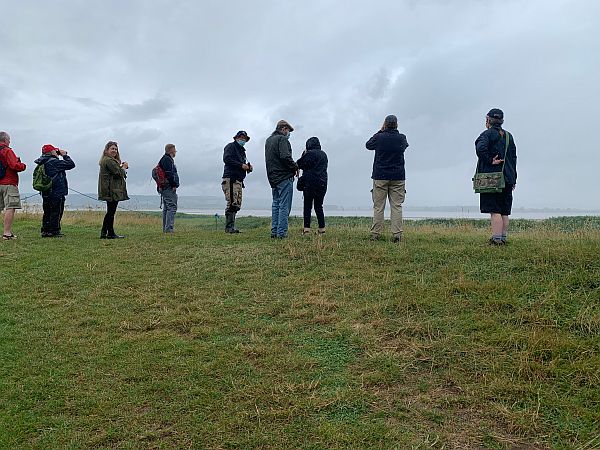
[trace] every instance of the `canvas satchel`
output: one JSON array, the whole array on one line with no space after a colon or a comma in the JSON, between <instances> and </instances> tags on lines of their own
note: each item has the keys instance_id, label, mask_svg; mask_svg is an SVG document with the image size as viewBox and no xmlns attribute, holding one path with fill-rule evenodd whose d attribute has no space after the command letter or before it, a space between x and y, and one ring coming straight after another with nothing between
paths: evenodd
<instances>
[{"instance_id":1,"label":"canvas satchel","mask_svg":"<svg viewBox=\"0 0 600 450\"><path fill-rule=\"evenodd\" d=\"M505 130L503 130L505 134L505 151L503 161L502 168L499 172L479 173L479 164L477 164L475 175L472 179L475 193L497 193L502 192L505 186L504 168L508 154L507 154L510 138L510 134Z\"/></svg>"}]
</instances>

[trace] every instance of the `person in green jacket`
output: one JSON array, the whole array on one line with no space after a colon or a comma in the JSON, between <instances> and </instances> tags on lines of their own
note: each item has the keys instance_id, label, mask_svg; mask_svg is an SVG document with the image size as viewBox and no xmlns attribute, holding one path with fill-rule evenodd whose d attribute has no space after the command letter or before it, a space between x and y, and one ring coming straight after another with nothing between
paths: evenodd
<instances>
[{"instance_id":1,"label":"person in green jacket","mask_svg":"<svg viewBox=\"0 0 600 450\"><path fill-rule=\"evenodd\" d=\"M121 161L117 142L109 141L105 146L102 156L99 162L100 167L98 185L98 199L107 203L107 211L104 218L100 239L115 239L124 238L124 236L117 235L114 230L114 218L119 201L129 200L126 188L126 171L129 167L127 161Z\"/></svg>"}]
</instances>

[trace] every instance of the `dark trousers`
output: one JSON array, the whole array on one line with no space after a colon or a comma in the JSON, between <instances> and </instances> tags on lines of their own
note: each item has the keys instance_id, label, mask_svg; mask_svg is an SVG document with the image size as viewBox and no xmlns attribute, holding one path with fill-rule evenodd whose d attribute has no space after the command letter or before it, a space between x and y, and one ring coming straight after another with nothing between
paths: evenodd
<instances>
[{"instance_id":1,"label":"dark trousers","mask_svg":"<svg viewBox=\"0 0 600 450\"><path fill-rule=\"evenodd\" d=\"M318 193L305 190L303 195L304 199L303 218L304 216L304 228L310 228L311 220L311 215L314 203L315 213L317 217L318 223L319 228L325 228L325 220L323 208L323 204L325 193Z\"/></svg>"},{"instance_id":2,"label":"dark trousers","mask_svg":"<svg viewBox=\"0 0 600 450\"><path fill-rule=\"evenodd\" d=\"M114 219L118 204L118 201L107 201L107 211L104 217L103 224L101 232L102 235L115 235L114 226Z\"/></svg>"},{"instance_id":3,"label":"dark trousers","mask_svg":"<svg viewBox=\"0 0 600 450\"><path fill-rule=\"evenodd\" d=\"M43 198L43 215L41 231L43 233L52 234L56 234L60 233L61 229L60 223L63 215L64 210L65 196L58 197L48 196Z\"/></svg>"}]
</instances>

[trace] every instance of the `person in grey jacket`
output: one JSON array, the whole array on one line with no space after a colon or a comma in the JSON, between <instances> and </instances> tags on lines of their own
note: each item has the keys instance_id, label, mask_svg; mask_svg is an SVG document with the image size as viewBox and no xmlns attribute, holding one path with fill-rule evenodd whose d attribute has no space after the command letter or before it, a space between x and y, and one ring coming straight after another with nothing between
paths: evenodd
<instances>
[{"instance_id":1,"label":"person in grey jacket","mask_svg":"<svg viewBox=\"0 0 600 450\"><path fill-rule=\"evenodd\" d=\"M293 194L293 180L298 171L298 167L292 156L292 149L289 140L290 134L294 129L286 120L280 120L277 124L275 130L265 142L265 157L268 180L272 189L272 212L271 237L282 239L287 236L289 214L291 210Z\"/></svg>"},{"instance_id":2,"label":"person in grey jacket","mask_svg":"<svg viewBox=\"0 0 600 450\"><path fill-rule=\"evenodd\" d=\"M167 144L165 147L165 153L158 163L165 173L166 181L166 185L160 191L163 208L163 233L174 233L174 224L178 201L177 189L180 184L177 169L174 160L177 151L174 144Z\"/></svg>"}]
</instances>

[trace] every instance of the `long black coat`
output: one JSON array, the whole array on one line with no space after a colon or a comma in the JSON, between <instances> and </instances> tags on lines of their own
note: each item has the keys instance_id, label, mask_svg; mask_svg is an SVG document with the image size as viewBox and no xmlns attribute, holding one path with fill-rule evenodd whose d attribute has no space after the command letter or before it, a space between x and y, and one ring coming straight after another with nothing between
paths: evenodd
<instances>
[{"instance_id":1,"label":"long black coat","mask_svg":"<svg viewBox=\"0 0 600 450\"><path fill-rule=\"evenodd\" d=\"M478 157L478 171L483 173L496 172L500 171L502 164L496 165L492 164L493 157L497 156L501 159L505 159L504 172L506 183L511 184L516 184L517 176L516 164L517 165L516 145L513 137L511 133L506 156L505 153L505 146L506 144L505 137L500 134L501 126L493 126L480 134L480 136L475 140L476 153Z\"/></svg>"}]
</instances>

